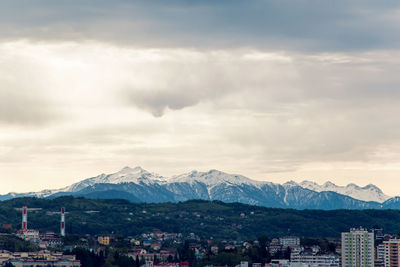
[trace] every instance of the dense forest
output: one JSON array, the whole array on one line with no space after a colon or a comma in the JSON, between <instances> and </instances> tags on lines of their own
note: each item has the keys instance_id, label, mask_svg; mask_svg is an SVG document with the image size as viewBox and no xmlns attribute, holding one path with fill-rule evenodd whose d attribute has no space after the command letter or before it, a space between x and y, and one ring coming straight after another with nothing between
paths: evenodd
<instances>
[{"instance_id":1,"label":"dense forest","mask_svg":"<svg viewBox=\"0 0 400 267\"><path fill-rule=\"evenodd\" d=\"M340 237L340 233L347 230L351 227L363 226L369 228L377 225L383 228L386 233L400 233L400 210L335 210L331 211L279 209L254 206L236 203L225 203L218 201L212 201L194 200L177 203L139 204L117 199L90 199L67 197L61 197L56 199L20 198L0 202L0 224L12 224L14 229L20 228L21 211L16 209L25 205L36 210L28 212L28 227L42 231L49 230L57 232L59 228L59 211L62 206L66 207L67 234L106 234L110 233L134 236L145 232L149 232L156 228L162 231L186 234L193 233L202 238L207 238L237 240L250 240L265 235L271 238L289 234L304 237Z\"/></svg>"}]
</instances>

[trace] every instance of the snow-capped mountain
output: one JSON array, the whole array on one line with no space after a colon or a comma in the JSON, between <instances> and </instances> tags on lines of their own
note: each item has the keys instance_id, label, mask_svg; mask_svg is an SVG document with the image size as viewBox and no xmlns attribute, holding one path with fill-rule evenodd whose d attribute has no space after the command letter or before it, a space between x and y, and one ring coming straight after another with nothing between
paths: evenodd
<instances>
[{"instance_id":1,"label":"snow-capped mountain","mask_svg":"<svg viewBox=\"0 0 400 267\"><path fill-rule=\"evenodd\" d=\"M332 191L340 194L349 196L356 199L366 201L373 201L377 202L382 203L390 198L390 196L384 194L379 188L374 185L370 184L364 187L360 187L352 183L345 186L339 186L329 181L321 185L311 181L304 181L299 184L300 186L317 192L328 191Z\"/></svg>"},{"instance_id":2,"label":"snow-capped mountain","mask_svg":"<svg viewBox=\"0 0 400 267\"><path fill-rule=\"evenodd\" d=\"M167 182L165 178L157 174L149 172L145 170L138 166L134 168L126 167L119 171L113 174L101 174L95 177L89 178L84 180L80 182L75 183L63 189L62 191L71 192L75 192L83 189L89 186L96 184L110 184L133 183L139 184L142 183L146 184L163 183Z\"/></svg>"},{"instance_id":3,"label":"snow-capped mountain","mask_svg":"<svg viewBox=\"0 0 400 267\"><path fill-rule=\"evenodd\" d=\"M253 180L241 175L232 174L228 174L217 170L211 170L207 172L199 172L195 170L185 174L177 175L172 177L167 180L170 183L184 183L182 182L190 183L199 182L203 183L209 187L213 187L221 183L224 183L232 185L240 185L244 184L249 185L261 185L267 182L262 182Z\"/></svg>"},{"instance_id":4,"label":"snow-capped mountain","mask_svg":"<svg viewBox=\"0 0 400 267\"><path fill-rule=\"evenodd\" d=\"M361 188L353 185L342 188L331 183L327 183L321 186L311 182L298 183L291 181L283 184L279 184L263 181L256 181L241 175L229 174L214 169L207 172L192 171L187 173L170 177L166 177L146 171L140 167L132 168L126 167L114 174L101 174L95 177L86 179L67 187L55 190L46 190L36 193L18 194L12 193L0 196L1 200L24 196L33 196L45 198L52 198L65 195L82 196L90 198L123 198L133 202L175 202L193 199L216 200L227 202L237 202L255 205L279 208L312 209L375 209L386 208L385 203L392 208L400 208L400 202L395 199L390 199L380 204L382 198L388 198L378 188L372 185ZM356 199L363 196L364 200ZM378 201L364 201L373 199Z\"/></svg>"}]
</instances>

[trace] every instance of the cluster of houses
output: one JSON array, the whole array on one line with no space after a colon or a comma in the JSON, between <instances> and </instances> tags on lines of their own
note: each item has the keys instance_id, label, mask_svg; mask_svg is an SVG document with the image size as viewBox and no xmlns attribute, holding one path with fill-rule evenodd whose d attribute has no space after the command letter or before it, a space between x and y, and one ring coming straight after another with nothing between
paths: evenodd
<instances>
[{"instance_id":1,"label":"cluster of houses","mask_svg":"<svg viewBox=\"0 0 400 267\"><path fill-rule=\"evenodd\" d=\"M82 247L90 251L97 252L113 247L122 240L128 249L124 255L140 261L143 267L188 267L188 263L180 261L177 247L185 244L186 248L192 250L195 259L200 260L206 256L217 255L222 252L231 252L248 250L254 246L264 248L272 258L271 263L252 263L250 267L331 267L348 266L350 261L357 265L356 255L368 255L366 259L361 260L371 262L367 266L385 267L398 260L390 258L388 251L396 250L400 253L400 241L382 233L382 229L374 229L370 231L360 228L351 228L350 232L342 233L341 238L327 240L335 249L324 250L316 244L307 246L300 243L300 238L296 236L285 236L273 239L266 244L261 244L257 241L227 241L201 240L194 232L185 236L180 233L174 233L164 232L158 229L132 237L124 237L116 235L104 235L80 237L76 244L69 246L64 246L63 239L60 235L48 231L42 233L37 230L24 228L17 231L15 235L37 246L42 250L35 252L18 252L0 251L0 267L8 262L16 266L55 266L76 267L80 266L80 262L70 255L64 255L60 252L51 252L45 249L55 250L57 249L66 251L71 250L75 247ZM356 242L362 237L368 237L363 243L365 248L357 254L348 246L349 242ZM243 261L237 267L249 267L249 262ZM12 226L3 224L3 228ZM355 235L361 237L354 239Z\"/></svg>"},{"instance_id":2,"label":"cluster of houses","mask_svg":"<svg viewBox=\"0 0 400 267\"><path fill-rule=\"evenodd\" d=\"M177 252L175 248L171 248L163 250L160 250L156 252L150 252L145 249L141 248L134 248L129 252L125 253L125 255L131 257L136 260L141 260L145 262L152 262L156 261L165 262L170 262L175 259L177 258Z\"/></svg>"},{"instance_id":3,"label":"cluster of houses","mask_svg":"<svg viewBox=\"0 0 400 267\"><path fill-rule=\"evenodd\" d=\"M275 255L279 252L288 251L290 252L290 259L274 259L268 264L265 266L272 267L340 267L340 255L339 251L331 252L322 251L322 250L318 245L304 246L300 245L300 238L295 236L286 236L278 239L273 239L270 243L267 248L271 255ZM333 240L330 241L337 244L336 245L340 244L340 239ZM256 264L256 265L252 267L261 267Z\"/></svg>"},{"instance_id":4,"label":"cluster of houses","mask_svg":"<svg viewBox=\"0 0 400 267\"><path fill-rule=\"evenodd\" d=\"M41 249L54 248L61 248L63 245L63 240L56 234L54 232L48 231L41 233L37 230L33 229L25 229L23 230L18 230L16 234L20 238L30 242L37 246Z\"/></svg>"}]
</instances>

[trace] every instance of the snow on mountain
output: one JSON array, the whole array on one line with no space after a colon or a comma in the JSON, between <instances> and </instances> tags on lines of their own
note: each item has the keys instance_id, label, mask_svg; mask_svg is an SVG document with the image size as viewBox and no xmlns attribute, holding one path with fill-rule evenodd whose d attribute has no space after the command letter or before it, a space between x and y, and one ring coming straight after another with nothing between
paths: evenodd
<instances>
[{"instance_id":1,"label":"snow on mountain","mask_svg":"<svg viewBox=\"0 0 400 267\"><path fill-rule=\"evenodd\" d=\"M0 195L0 200L26 196L34 196L42 198L53 198L66 195L79 196L90 198L124 198L133 202L151 202L155 203L184 201L192 199L217 200L228 202L237 202L254 205L279 208L312 209L349 209L400 208L400 201L393 199L381 203L388 198L380 189L373 185L362 187L352 184L345 187L338 186L330 182L320 185L309 181L305 181L299 184L293 181L289 181L283 184L252 180L242 175L230 174L215 170L204 172L195 171L170 177L165 177L149 172L139 167L132 168L126 167L116 173L108 174L103 174L83 180L64 188L53 190L45 190L38 192L24 193L10 193L6 195Z\"/></svg>"},{"instance_id":2,"label":"snow on mountain","mask_svg":"<svg viewBox=\"0 0 400 267\"><path fill-rule=\"evenodd\" d=\"M240 184L255 185L261 184L264 182L260 182L253 180L241 175L232 174L228 174L217 170L211 170L207 172L199 172L194 170L189 173L178 175L172 177L167 180L170 183L175 183L180 182L178 183L186 182L191 184L195 182L199 182L203 183L208 187L213 187L219 184L223 183L233 185L242 185Z\"/></svg>"},{"instance_id":3,"label":"snow on mountain","mask_svg":"<svg viewBox=\"0 0 400 267\"><path fill-rule=\"evenodd\" d=\"M79 182L73 184L63 189L62 191L69 192L75 192L96 184L119 184L123 183L148 184L154 184L156 183L161 184L166 182L166 178L154 173L151 173L145 170L138 166L134 168L125 167L121 170L113 174L101 174L95 177L89 178Z\"/></svg>"},{"instance_id":4,"label":"snow on mountain","mask_svg":"<svg viewBox=\"0 0 400 267\"><path fill-rule=\"evenodd\" d=\"M374 185L370 184L366 186L362 187L356 185L352 183L345 186L339 186L329 181L321 185L311 181L304 181L299 184L300 186L317 192L332 191L340 194L349 196L356 199L366 201L373 201L377 202L382 203L392 197L384 194L379 188Z\"/></svg>"}]
</instances>

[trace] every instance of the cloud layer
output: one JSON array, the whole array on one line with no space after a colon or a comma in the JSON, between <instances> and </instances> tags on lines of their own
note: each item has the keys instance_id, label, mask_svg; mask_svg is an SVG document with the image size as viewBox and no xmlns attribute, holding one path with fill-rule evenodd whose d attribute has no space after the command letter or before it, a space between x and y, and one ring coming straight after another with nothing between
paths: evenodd
<instances>
[{"instance_id":1,"label":"cloud layer","mask_svg":"<svg viewBox=\"0 0 400 267\"><path fill-rule=\"evenodd\" d=\"M223 1L199 1L175 0L166 2L161 0L135 1L118 0L114 1L93 0L77 1L60 0L56 2L49 0L31 1L25 0L19 1L5 0L0 3L0 36L4 39L27 38L37 40L63 41L68 40L92 40L127 45L161 47L198 47L221 48L243 46L262 48L321 51L342 51L398 48L400 43L399 31L400 23L399 19L400 5L396 0L387 1L383 4L372 0L362 1L348 1L342 0L329 2L321 1L292 1L288 0L278 1L257 1L245 2L237 0Z\"/></svg>"},{"instance_id":2,"label":"cloud layer","mask_svg":"<svg viewBox=\"0 0 400 267\"><path fill-rule=\"evenodd\" d=\"M196 168L205 169L215 168L263 179L278 181L290 179L314 179L320 182L332 177L338 183L352 181L364 184L375 182L373 178L379 177L378 184L392 194L399 174L400 154L399 83L399 3L392 0L383 5L374 1L337 1L330 3L318 1L195 1L144 1L84 1L1 1L0 7L0 191L26 191L63 186L99 172L112 172L124 165L139 165L167 175ZM17 190L14 183L22 184Z\"/></svg>"}]
</instances>

